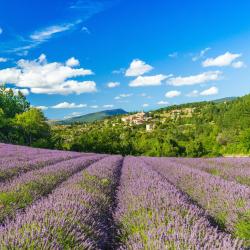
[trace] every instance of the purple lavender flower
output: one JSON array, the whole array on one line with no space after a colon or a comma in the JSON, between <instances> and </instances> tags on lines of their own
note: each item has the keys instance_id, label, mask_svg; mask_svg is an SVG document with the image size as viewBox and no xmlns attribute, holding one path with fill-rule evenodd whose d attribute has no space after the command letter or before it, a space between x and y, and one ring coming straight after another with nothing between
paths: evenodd
<instances>
[{"instance_id":1,"label":"purple lavender flower","mask_svg":"<svg viewBox=\"0 0 250 250\"><path fill-rule=\"evenodd\" d=\"M111 216L114 199L114 191L118 182L118 178L122 157L118 156L110 156L99 161L91 165L84 171L76 174L56 189L47 198L43 198L35 203L30 207L26 209L25 213L19 213L14 221L9 221L6 225L0 228L0 248L3 249L63 249L106 249L113 240L110 239L112 228L110 228L112 220Z\"/></svg>"},{"instance_id":2,"label":"purple lavender flower","mask_svg":"<svg viewBox=\"0 0 250 250\"><path fill-rule=\"evenodd\" d=\"M243 239L246 246L250 246L250 188L239 184L235 182L227 181L217 176L212 175L198 169L189 167L172 159L166 158L144 158L144 160L153 166L155 170L162 174L165 178L190 196L192 200L196 201L199 205L205 209L209 215L211 215L222 229L231 233L236 237Z\"/></svg>"},{"instance_id":3,"label":"purple lavender flower","mask_svg":"<svg viewBox=\"0 0 250 250\"><path fill-rule=\"evenodd\" d=\"M124 163L122 170L121 183L118 194L118 206L114 216L116 222L120 227L120 233L121 249L241 249L241 244L239 240L230 238L232 237L228 234L220 232L210 224L203 210L191 203L187 196L182 193L155 171L140 158L130 157L126 157Z\"/></svg>"}]
</instances>

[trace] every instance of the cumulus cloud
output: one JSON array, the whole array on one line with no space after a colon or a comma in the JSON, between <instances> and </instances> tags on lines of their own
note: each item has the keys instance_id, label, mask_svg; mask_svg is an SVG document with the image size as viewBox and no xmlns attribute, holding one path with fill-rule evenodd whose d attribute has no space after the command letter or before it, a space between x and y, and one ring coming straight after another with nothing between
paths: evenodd
<instances>
[{"instance_id":1,"label":"cumulus cloud","mask_svg":"<svg viewBox=\"0 0 250 250\"><path fill-rule=\"evenodd\" d=\"M207 89L201 92L200 95L203 96L215 95L218 94L219 90L218 92L218 88L213 86L213 87Z\"/></svg>"},{"instance_id":2,"label":"cumulus cloud","mask_svg":"<svg viewBox=\"0 0 250 250\"><path fill-rule=\"evenodd\" d=\"M159 105L168 105L170 103L166 101L160 101L156 103Z\"/></svg>"},{"instance_id":3,"label":"cumulus cloud","mask_svg":"<svg viewBox=\"0 0 250 250\"><path fill-rule=\"evenodd\" d=\"M99 106L97 105L93 105L89 107L95 109L99 108Z\"/></svg>"},{"instance_id":4,"label":"cumulus cloud","mask_svg":"<svg viewBox=\"0 0 250 250\"><path fill-rule=\"evenodd\" d=\"M7 62L9 60L6 58L0 57L0 63L3 62Z\"/></svg>"},{"instance_id":5,"label":"cumulus cloud","mask_svg":"<svg viewBox=\"0 0 250 250\"><path fill-rule=\"evenodd\" d=\"M119 86L120 84L120 82L109 82L108 84L107 82L107 87L110 88L114 88Z\"/></svg>"},{"instance_id":6,"label":"cumulus cloud","mask_svg":"<svg viewBox=\"0 0 250 250\"><path fill-rule=\"evenodd\" d=\"M206 82L219 80L222 73L221 71L209 71L197 75L193 75L185 77L180 77L182 76L177 77L173 77L168 80L168 82L170 85L177 86L192 85L204 83Z\"/></svg>"},{"instance_id":7,"label":"cumulus cloud","mask_svg":"<svg viewBox=\"0 0 250 250\"><path fill-rule=\"evenodd\" d=\"M199 96L199 91L198 90L194 90L187 94L188 97L195 97Z\"/></svg>"},{"instance_id":8,"label":"cumulus cloud","mask_svg":"<svg viewBox=\"0 0 250 250\"><path fill-rule=\"evenodd\" d=\"M66 62L66 66L71 67L75 67L80 65L80 64L79 60L73 57L69 58Z\"/></svg>"},{"instance_id":9,"label":"cumulus cloud","mask_svg":"<svg viewBox=\"0 0 250 250\"><path fill-rule=\"evenodd\" d=\"M128 84L130 85L128 86L133 87L151 86L157 86L161 85L163 80L164 80L171 76L168 76L160 74L157 75L151 76L139 76Z\"/></svg>"},{"instance_id":10,"label":"cumulus cloud","mask_svg":"<svg viewBox=\"0 0 250 250\"><path fill-rule=\"evenodd\" d=\"M126 70L125 68L119 68L121 69L114 70L113 69L112 74L124 74Z\"/></svg>"},{"instance_id":11,"label":"cumulus cloud","mask_svg":"<svg viewBox=\"0 0 250 250\"><path fill-rule=\"evenodd\" d=\"M217 57L213 58L209 58L202 62L202 66L205 67L213 67L211 66L218 67L231 66L233 62L237 59L243 55L241 54L235 54L228 52L226 52L226 53Z\"/></svg>"},{"instance_id":12,"label":"cumulus cloud","mask_svg":"<svg viewBox=\"0 0 250 250\"><path fill-rule=\"evenodd\" d=\"M48 109L48 107L46 106L36 106L34 107L43 111Z\"/></svg>"},{"instance_id":13,"label":"cumulus cloud","mask_svg":"<svg viewBox=\"0 0 250 250\"><path fill-rule=\"evenodd\" d=\"M104 107L102 108L113 108L115 106L111 104L107 104L102 106Z\"/></svg>"},{"instance_id":14,"label":"cumulus cloud","mask_svg":"<svg viewBox=\"0 0 250 250\"><path fill-rule=\"evenodd\" d=\"M233 63L232 62L232 67L237 69L246 67L245 63L242 61L238 61Z\"/></svg>"},{"instance_id":15,"label":"cumulus cloud","mask_svg":"<svg viewBox=\"0 0 250 250\"><path fill-rule=\"evenodd\" d=\"M149 104L145 103L141 106L143 107L146 108L144 107L149 107Z\"/></svg>"},{"instance_id":16,"label":"cumulus cloud","mask_svg":"<svg viewBox=\"0 0 250 250\"><path fill-rule=\"evenodd\" d=\"M172 98L177 97L181 95L181 92L176 90L172 90L174 91L170 91L165 94L165 97L170 98Z\"/></svg>"},{"instance_id":17,"label":"cumulus cloud","mask_svg":"<svg viewBox=\"0 0 250 250\"><path fill-rule=\"evenodd\" d=\"M152 70L153 68L153 67L147 64L143 61L138 59L134 59L131 63L129 68L126 70L125 75L126 76L140 76Z\"/></svg>"},{"instance_id":18,"label":"cumulus cloud","mask_svg":"<svg viewBox=\"0 0 250 250\"><path fill-rule=\"evenodd\" d=\"M118 100L119 100L123 98L127 98L132 96L134 94L128 93L130 94L121 94L117 96L113 99Z\"/></svg>"},{"instance_id":19,"label":"cumulus cloud","mask_svg":"<svg viewBox=\"0 0 250 250\"><path fill-rule=\"evenodd\" d=\"M153 97L145 93L141 93L140 95L139 93L139 96L144 97L150 99Z\"/></svg>"},{"instance_id":20,"label":"cumulus cloud","mask_svg":"<svg viewBox=\"0 0 250 250\"><path fill-rule=\"evenodd\" d=\"M67 119L75 117L82 115L82 113L78 112L74 112L66 116L64 116L64 119Z\"/></svg>"},{"instance_id":21,"label":"cumulus cloud","mask_svg":"<svg viewBox=\"0 0 250 250\"><path fill-rule=\"evenodd\" d=\"M18 95L19 91L20 92L25 96L28 96L30 92L29 91L28 89L24 89L12 88L7 88L8 90L11 89L12 89L12 90L14 94L14 95Z\"/></svg>"},{"instance_id":22,"label":"cumulus cloud","mask_svg":"<svg viewBox=\"0 0 250 250\"><path fill-rule=\"evenodd\" d=\"M85 104L78 104L65 102L61 102L63 103L60 103L51 107L54 109L71 109L78 108L82 108L88 106Z\"/></svg>"},{"instance_id":23,"label":"cumulus cloud","mask_svg":"<svg viewBox=\"0 0 250 250\"><path fill-rule=\"evenodd\" d=\"M194 61L194 62L199 60L205 56L205 54L212 48L206 48L203 50L201 50L199 54L194 56L193 58L192 56L192 61Z\"/></svg>"},{"instance_id":24,"label":"cumulus cloud","mask_svg":"<svg viewBox=\"0 0 250 250\"><path fill-rule=\"evenodd\" d=\"M17 66L12 68L8 68L0 70L0 82L5 83L13 84L18 87L29 88L32 93L41 94L61 94L65 95L74 93L78 94L92 92L96 92L96 83L92 81L80 81L72 80L72 78L79 77L88 76L94 73L90 70L82 68L73 68L64 64L56 62L48 63L44 54L43 54L36 60L31 61L22 59L17 62Z\"/></svg>"}]
</instances>

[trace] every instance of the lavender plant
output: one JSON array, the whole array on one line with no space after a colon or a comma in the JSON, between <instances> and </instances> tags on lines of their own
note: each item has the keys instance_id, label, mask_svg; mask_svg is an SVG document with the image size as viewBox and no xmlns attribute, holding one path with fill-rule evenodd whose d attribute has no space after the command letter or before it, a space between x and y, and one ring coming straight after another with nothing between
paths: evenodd
<instances>
[{"instance_id":1,"label":"lavender plant","mask_svg":"<svg viewBox=\"0 0 250 250\"><path fill-rule=\"evenodd\" d=\"M241 244L239 240L230 238L232 237L228 234L220 232L210 224L203 211L195 205L190 203L189 199L155 171L141 159L132 157L127 157L124 161L121 178L121 183L118 194L118 206L114 216L116 222L120 228L119 238L121 244L119 249L241 249Z\"/></svg>"},{"instance_id":2,"label":"lavender plant","mask_svg":"<svg viewBox=\"0 0 250 250\"><path fill-rule=\"evenodd\" d=\"M206 159L190 158L186 159L180 158L173 159L176 161L189 166L192 167L202 170L213 175L219 176L227 180L231 181L235 181L241 184L245 185L250 186L250 159L248 158L233 158L229 157L231 158L216 158Z\"/></svg>"},{"instance_id":3,"label":"lavender plant","mask_svg":"<svg viewBox=\"0 0 250 250\"><path fill-rule=\"evenodd\" d=\"M250 246L250 189L247 187L234 182L227 181L221 178L193 168L188 167L183 164L178 163L166 158L145 158L146 162L150 163L160 173L175 185L190 196L190 197L206 210L216 221L221 228L231 233L236 237L241 238L246 246Z\"/></svg>"},{"instance_id":4,"label":"lavender plant","mask_svg":"<svg viewBox=\"0 0 250 250\"><path fill-rule=\"evenodd\" d=\"M83 169L93 162L102 158L104 156L97 155L93 156L85 156L51 165L39 170L35 170L22 175L16 178L9 182L3 183L0 184L0 221L3 222L6 217L11 217L15 214L18 209L24 208L29 205L37 199L49 193L59 184L75 173Z\"/></svg>"},{"instance_id":5,"label":"lavender plant","mask_svg":"<svg viewBox=\"0 0 250 250\"><path fill-rule=\"evenodd\" d=\"M43 198L27 209L25 213L19 213L14 221L10 221L4 226L0 228L0 248L4 250L11 249L110 249L112 242L112 208L114 205L114 191L118 183L122 157L118 156L110 156L92 164L85 170L75 175L56 189L47 198Z\"/></svg>"}]
</instances>

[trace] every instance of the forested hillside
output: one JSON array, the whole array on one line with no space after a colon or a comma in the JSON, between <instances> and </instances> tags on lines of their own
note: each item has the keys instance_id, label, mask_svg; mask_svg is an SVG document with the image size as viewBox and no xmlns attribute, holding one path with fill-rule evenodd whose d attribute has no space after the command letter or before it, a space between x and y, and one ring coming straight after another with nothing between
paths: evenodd
<instances>
[{"instance_id":1,"label":"forested hillside","mask_svg":"<svg viewBox=\"0 0 250 250\"><path fill-rule=\"evenodd\" d=\"M114 109L112 110L106 110L98 112L96 112L80 116L78 116L55 122L55 124L64 125L66 125L74 123L81 123L85 122L87 123L91 123L95 121L99 121L104 119L110 117L118 115L126 114L127 112L122 109Z\"/></svg>"},{"instance_id":2,"label":"forested hillside","mask_svg":"<svg viewBox=\"0 0 250 250\"><path fill-rule=\"evenodd\" d=\"M212 102L207 102L193 103L173 106L151 112L144 115L148 118L141 125L124 123L119 116L90 124L86 124L66 126L56 126L52 129L54 138L56 142L55 148L81 151L113 153L155 156L187 156L194 157L228 155L246 155L250 153L250 95L239 98ZM151 126L149 132L145 127Z\"/></svg>"},{"instance_id":3,"label":"forested hillside","mask_svg":"<svg viewBox=\"0 0 250 250\"><path fill-rule=\"evenodd\" d=\"M129 114L110 117L100 121L79 124L50 126L41 110L31 107L25 97L21 92L16 94L10 89L0 88L0 141L16 144L28 145L36 147L41 147L91 152L130 155L165 156L182 156L195 157L229 155L250 155L250 95L234 99L227 99L219 101L194 103L172 106L143 114L139 113L138 116ZM135 123L132 119L137 119Z\"/></svg>"}]
</instances>

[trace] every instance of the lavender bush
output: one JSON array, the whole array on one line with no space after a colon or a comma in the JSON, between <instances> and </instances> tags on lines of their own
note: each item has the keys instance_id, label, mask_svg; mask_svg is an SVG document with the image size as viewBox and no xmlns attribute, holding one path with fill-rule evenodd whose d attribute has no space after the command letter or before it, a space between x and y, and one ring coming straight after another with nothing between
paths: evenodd
<instances>
[{"instance_id":1,"label":"lavender bush","mask_svg":"<svg viewBox=\"0 0 250 250\"><path fill-rule=\"evenodd\" d=\"M174 250L205 249L242 249L250 247L250 193L249 180L250 158L239 159L233 158L194 159L172 158L128 157L102 155L87 153L65 152L57 150L40 149L4 144L0 144L0 249L6 250L13 249L143 249L170 249Z\"/></svg>"},{"instance_id":2,"label":"lavender bush","mask_svg":"<svg viewBox=\"0 0 250 250\"><path fill-rule=\"evenodd\" d=\"M190 203L187 197L180 192L171 184L164 179L155 171L141 159L132 157L127 157L124 162L118 196L118 206L115 215L115 219L120 228L120 233L121 249L241 249L241 243L237 240L233 240L230 235L220 232L209 223L203 211L193 204Z\"/></svg>"},{"instance_id":3,"label":"lavender bush","mask_svg":"<svg viewBox=\"0 0 250 250\"><path fill-rule=\"evenodd\" d=\"M14 221L7 223L5 227L0 228L0 248L3 249L108 249L112 243L112 227L111 229L112 222L111 218L114 199L114 191L118 183L118 178L122 157L118 156L110 156L99 161L91 165L85 170L75 175L56 189L53 192L48 198L43 198L27 209L25 213L19 213Z\"/></svg>"},{"instance_id":4,"label":"lavender bush","mask_svg":"<svg viewBox=\"0 0 250 250\"><path fill-rule=\"evenodd\" d=\"M69 160L52 165L46 167L42 169L29 172L18 177L9 182L3 183L0 184L0 221L2 221L8 216L13 216L19 208L24 208L30 204L34 201L42 196L47 194L60 183L75 173L81 170L93 162L104 157L99 155L93 156L85 156L75 159Z\"/></svg>"},{"instance_id":5,"label":"lavender bush","mask_svg":"<svg viewBox=\"0 0 250 250\"><path fill-rule=\"evenodd\" d=\"M214 218L221 228L231 233L236 237L243 239L246 246L250 245L250 189L247 187L234 182L230 182L197 169L191 168L166 158L145 158L145 161L149 163L168 180L185 192L195 201L201 206Z\"/></svg>"},{"instance_id":6,"label":"lavender bush","mask_svg":"<svg viewBox=\"0 0 250 250\"><path fill-rule=\"evenodd\" d=\"M218 158L206 159L190 158L186 159L180 158L176 158L175 161L179 162L186 165L202 170L213 175L216 175L221 177L227 180L234 181L244 185L250 186L250 159L248 158L233 158L229 157L231 158Z\"/></svg>"}]
</instances>

